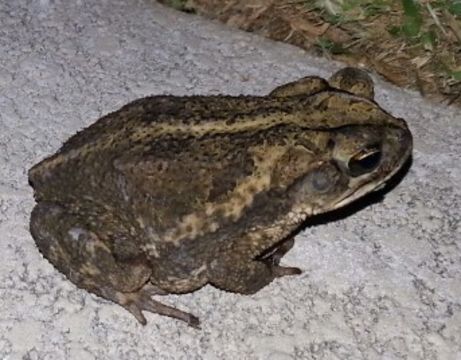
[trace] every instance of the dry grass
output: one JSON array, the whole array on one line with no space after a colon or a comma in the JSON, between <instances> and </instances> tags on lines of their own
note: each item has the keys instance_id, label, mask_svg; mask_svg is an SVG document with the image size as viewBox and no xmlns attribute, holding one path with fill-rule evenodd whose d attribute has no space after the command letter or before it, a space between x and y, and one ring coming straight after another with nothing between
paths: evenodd
<instances>
[{"instance_id":1,"label":"dry grass","mask_svg":"<svg viewBox=\"0 0 461 360\"><path fill-rule=\"evenodd\" d=\"M374 1L362 0L163 0L161 2L185 11L192 11L241 29L258 33L275 40L287 42L311 51L318 55L339 60L354 66L364 66L372 69L389 81L397 85L418 90L425 96L451 104L461 105L461 0L380 0Z\"/></svg>"}]
</instances>

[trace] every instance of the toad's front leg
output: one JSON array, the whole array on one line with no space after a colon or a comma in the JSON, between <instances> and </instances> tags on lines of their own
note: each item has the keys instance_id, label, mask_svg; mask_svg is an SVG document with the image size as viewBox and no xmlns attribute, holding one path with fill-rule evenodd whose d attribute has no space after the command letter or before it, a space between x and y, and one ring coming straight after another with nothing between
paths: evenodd
<instances>
[{"instance_id":1,"label":"toad's front leg","mask_svg":"<svg viewBox=\"0 0 461 360\"><path fill-rule=\"evenodd\" d=\"M142 255L132 259L115 259L107 243L102 240L95 231L90 231L79 217L66 211L65 207L53 203L41 202L34 208L31 218L30 229L40 251L51 263L77 286L119 304L133 314L140 323L145 324L146 320L141 311L147 311L179 319L194 327L200 326L198 318L190 314L169 306L160 303L152 299L151 295L166 294L148 283L152 272L150 264Z\"/></svg>"},{"instance_id":2,"label":"toad's front leg","mask_svg":"<svg viewBox=\"0 0 461 360\"><path fill-rule=\"evenodd\" d=\"M246 294L251 294L255 293L278 277L301 274L301 270L296 267L288 267L280 266L279 263L284 254L294 245L294 238L290 238L273 247L266 252L254 259L245 260L245 256L238 251L226 253L233 255L222 256L220 262L216 261L210 272L210 280L211 284L217 287L228 291Z\"/></svg>"}]
</instances>

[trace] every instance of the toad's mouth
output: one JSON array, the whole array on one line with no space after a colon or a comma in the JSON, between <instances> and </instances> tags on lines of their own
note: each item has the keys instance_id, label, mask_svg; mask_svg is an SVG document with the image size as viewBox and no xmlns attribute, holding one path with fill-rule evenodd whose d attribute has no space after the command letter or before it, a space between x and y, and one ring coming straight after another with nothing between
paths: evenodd
<instances>
[{"instance_id":1,"label":"toad's mouth","mask_svg":"<svg viewBox=\"0 0 461 360\"><path fill-rule=\"evenodd\" d=\"M347 191L332 207L331 209L334 210L342 207L371 192L379 190L386 186L387 178L377 183L369 183L360 187L357 189ZM388 177L391 178L393 174ZM394 171L397 172L398 170Z\"/></svg>"}]
</instances>

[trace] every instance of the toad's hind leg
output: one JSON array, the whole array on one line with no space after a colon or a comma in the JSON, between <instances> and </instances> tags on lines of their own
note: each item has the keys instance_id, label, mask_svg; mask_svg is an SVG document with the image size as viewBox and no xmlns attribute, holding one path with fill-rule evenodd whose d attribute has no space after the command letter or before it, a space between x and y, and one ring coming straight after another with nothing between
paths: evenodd
<instances>
[{"instance_id":1,"label":"toad's hind leg","mask_svg":"<svg viewBox=\"0 0 461 360\"><path fill-rule=\"evenodd\" d=\"M152 299L151 296L164 294L160 289L156 288L148 283L152 271L148 262L141 254L130 259L118 260L113 256L107 244L95 233L87 229L81 220L76 216L67 212L62 206L50 203L40 203L34 209L31 216L30 229L40 251L52 264L77 286L120 305L133 314L140 323L146 324L146 320L141 311L147 311L183 320L191 326L198 327L199 319L190 314L160 303Z\"/></svg>"}]
</instances>

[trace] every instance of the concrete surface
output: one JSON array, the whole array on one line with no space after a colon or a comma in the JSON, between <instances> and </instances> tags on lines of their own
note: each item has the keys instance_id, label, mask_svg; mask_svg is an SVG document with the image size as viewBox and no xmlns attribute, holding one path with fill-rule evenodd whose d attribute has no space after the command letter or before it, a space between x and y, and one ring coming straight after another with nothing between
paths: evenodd
<instances>
[{"instance_id":1,"label":"concrete surface","mask_svg":"<svg viewBox=\"0 0 461 360\"><path fill-rule=\"evenodd\" d=\"M123 309L76 288L40 256L28 231L28 218L34 203L25 173L30 166L56 150L66 138L103 115L136 98L152 94L264 94L276 85L310 74L328 75L340 66L323 59L313 59L298 49L227 28L193 16L183 15L154 3L134 0L41 1L5 0L0 8L0 359L443 359L461 359L461 260L460 237L461 178L460 161L461 118L459 110L432 105L418 96L378 82L377 97L380 104L394 114L407 119L415 136L414 163L404 180L380 202L375 203L336 221L306 229L297 239L297 244L285 259L285 263L305 269L302 276L276 281L254 296L241 296L206 287L195 293L161 299L199 315L203 324L200 332L168 318L148 314L148 326L142 327Z\"/></svg>"}]
</instances>

